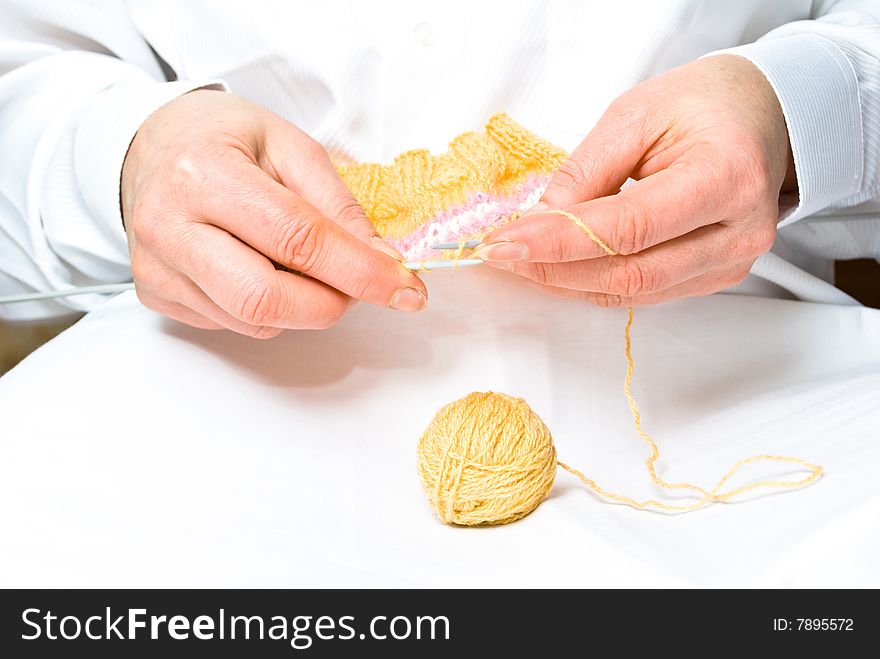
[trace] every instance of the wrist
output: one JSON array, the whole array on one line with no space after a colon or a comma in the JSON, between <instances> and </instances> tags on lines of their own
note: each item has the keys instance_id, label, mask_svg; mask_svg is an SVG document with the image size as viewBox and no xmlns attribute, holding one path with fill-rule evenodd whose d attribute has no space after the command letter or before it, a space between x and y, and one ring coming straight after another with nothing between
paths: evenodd
<instances>
[{"instance_id":1,"label":"wrist","mask_svg":"<svg viewBox=\"0 0 880 659\"><path fill-rule=\"evenodd\" d=\"M796 207L781 218L780 227L822 210L837 200L857 194L863 182L864 150L860 112L859 85L854 68L844 52L831 40L815 34L796 34L788 36L764 38L754 43L706 55L714 57L722 54L735 55L748 60L759 69L775 92L785 118L791 149L798 196Z\"/></svg>"},{"instance_id":2,"label":"wrist","mask_svg":"<svg viewBox=\"0 0 880 659\"><path fill-rule=\"evenodd\" d=\"M715 63L727 83L734 89L735 97L741 102L737 110L754 128L764 146L771 182L782 193L797 193L797 179L790 139L784 112L774 89L760 69L748 59L732 54L720 54L702 59L702 61Z\"/></svg>"}]
</instances>

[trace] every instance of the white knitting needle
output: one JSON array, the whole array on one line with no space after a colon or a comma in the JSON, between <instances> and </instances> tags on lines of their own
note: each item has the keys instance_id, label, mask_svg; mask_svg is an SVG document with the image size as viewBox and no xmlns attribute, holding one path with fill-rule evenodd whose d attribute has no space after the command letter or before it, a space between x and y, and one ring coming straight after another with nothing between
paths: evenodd
<instances>
[{"instance_id":1,"label":"white knitting needle","mask_svg":"<svg viewBox=\"0 0 880 659\"><path fill-rule=\"evenodd\" d=\"M482 259L463 259L461 260L447 259L445 260L421 261L412 261L404 262L404 267L412 271L425 270L430 270L451 269L460 267L480 265L483 263Z\"/></svg>"},{"instance_id":2,"label":"white knitting needle","mask_svg":"<svg viewBox=\"0 0 880 659\"><path fill-rule=\"evenodd\" d=\"M128 283L99 285L46 291L42 292L4 296L0 296L0 304L15 303L50 299L87 294L101 294L120 293L134 288L134 283ZM457 261L453 259L446 260L412 261L404 262L404 267L412 271L449 269L479 265L484 262L480 259L462 259Z\"/></svg>"},{"instance_id":3,"label":"white knitting needle","mask_svg":"<svg viewBox=\"0 0 880 659\"><path fill-rule=\"evenodd\" d=\"M474 248L480 244L480 240L470 240L461 245L460 243L456 242L435 243L430 246L431 249L436 250L446 250L463 248L468 249Z\"/></svg>"},{"instance_id":4,"label":"white knitting needle","mask_svg":"<svg viewBox=\"0 0 880 659\"><path fill-rule=\"evenodd\" d=\"M126 291L134 288L134 284L130 282L127 283L99 285L64 289L53 290L35 293L13 295L0 297L0 304L23 302L86 294L96 294L117 293Z\"/></svg>"}]
</instances>

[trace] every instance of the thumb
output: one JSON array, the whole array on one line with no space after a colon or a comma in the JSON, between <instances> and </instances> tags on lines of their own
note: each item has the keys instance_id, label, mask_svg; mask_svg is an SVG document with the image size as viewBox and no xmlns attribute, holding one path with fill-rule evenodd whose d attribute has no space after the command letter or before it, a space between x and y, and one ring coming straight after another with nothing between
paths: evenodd
<instances>
[{"instance_id":1,"label":"thumb","mask_svg":"<svg viewBox=\"0 0 880 659\"><path fill-rule=\"evenodd\" d=\"M551 181L534 211L569 208L576 204L617 193L638 165L649 145L644 109L632 106L625 95L612 104L592 130L554 174Z\"/></svg>"}]
</instances>

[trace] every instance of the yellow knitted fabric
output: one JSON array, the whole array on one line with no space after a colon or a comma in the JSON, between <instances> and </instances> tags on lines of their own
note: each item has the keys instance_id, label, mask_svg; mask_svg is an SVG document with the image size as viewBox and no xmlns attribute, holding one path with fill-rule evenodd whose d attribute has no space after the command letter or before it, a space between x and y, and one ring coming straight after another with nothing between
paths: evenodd
<instances>
[{"instance_id":1,"label":"yellow knitted fabric","mask_svg":"<svg viewBox=\"0 0 880 659\"><path fill-rule=\"evenodd\" d=\"M425 149L403 152L389 165L370 163L336 166L340 176L349 187L382 238L399 238L415 230L439 212L466 201L477 190L504 194L534 174L548 174L558 168L566 157L565 152L533 134L502 113L497 113L488 120L484 133L468 132L454 138L445 154L433 156Z\"/></svg>"}]
</instances>

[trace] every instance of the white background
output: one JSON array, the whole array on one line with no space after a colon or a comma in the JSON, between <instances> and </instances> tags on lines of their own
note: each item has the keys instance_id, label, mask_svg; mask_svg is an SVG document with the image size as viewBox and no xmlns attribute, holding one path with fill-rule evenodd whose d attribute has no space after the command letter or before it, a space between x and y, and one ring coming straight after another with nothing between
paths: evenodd
<instances>
[{"instance_id":1,"label":"white background","mask_svg":"<svg viewBox=\"0 0 880 659\"><path fill-rule=\"evenodd\" d=\"M826 467L827 476L804 491L764 496L675 517L602 502L562 470L549 498L529 518L502 528L465 529L443 526L433 515L420 488L414 462L417 439L438 407L473 390L494 390L525 397L552 429L560 457L609 489L636 497L659 496L643 471L647 448L635 434L622 391L624 310L609 310L544 296L503 273L476 269L427 274L431 295L429 310L413 316L362 305L331 331L290 333L268 342L184 328L140 307L132 293L111 301L0 379L0 587L13 586L785 586L878 586L880 423L880 310L722 295L636 310L634 330L635 391L647 429L661 446L660 471L667 478L711 486L738 459L756 453L793 454ZM788 475L782 466L755 466L739 480Z\"/></svg>"}]
</instances>

